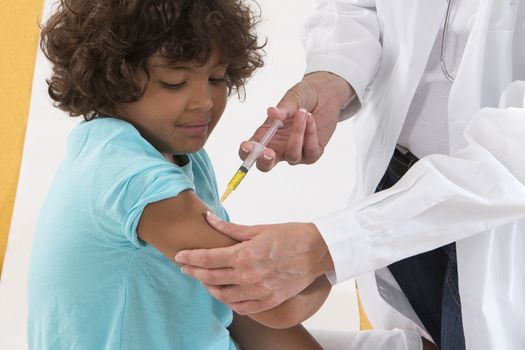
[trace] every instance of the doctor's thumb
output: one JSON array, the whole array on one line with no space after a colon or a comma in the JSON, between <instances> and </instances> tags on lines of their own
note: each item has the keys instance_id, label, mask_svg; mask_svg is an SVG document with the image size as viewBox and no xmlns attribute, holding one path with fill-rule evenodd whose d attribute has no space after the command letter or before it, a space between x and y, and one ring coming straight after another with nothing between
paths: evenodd
<instances>
[{"instance_id":1,"label":"doctor's thumb","mask_svg":"<svg viewBox=\"0 0 525 350\"><path fill-rule=\"evenodd\" d=\"M299 82L287 91L278 104L277 103L276 109L281 110L288 117L294 116L300 108L304 109L308 112L312 112L315 107L318 103L319 98L317 90L311 80L313 79L305 77L302 81Z\"/></svg>"},{"instance_id":2,"label":"doctor's thumb","mask_svg":"<svg viewBox=\"0 0 525 350\"><path fill-rule=\"evenodd\" d=\"M209 211L208 211L206 215L206 219L209 225L211 226L216 230L233 239L241 242L242 241L250 240L255 235L248 233L249 229L247 226L239 225L231 223L225 222Z\"/></svg>"},{"instance_id":3,"label":"doctor's thumb","mask_svg":"<svg viewBox=\"0 0 525 350\"><path fill-rule=\"evenodd\" d=\"M308 92L309 89L304 86L304 83L298 83L287 91L278 104L274 107L268 108L267 112L268 116L274 119L278 119L283 120L287 118L291 117L295 115L299 109L303 108L308 111L312 110L315 103L311 103L309 96L313 94Z\"/></svg>"}]
</instances>

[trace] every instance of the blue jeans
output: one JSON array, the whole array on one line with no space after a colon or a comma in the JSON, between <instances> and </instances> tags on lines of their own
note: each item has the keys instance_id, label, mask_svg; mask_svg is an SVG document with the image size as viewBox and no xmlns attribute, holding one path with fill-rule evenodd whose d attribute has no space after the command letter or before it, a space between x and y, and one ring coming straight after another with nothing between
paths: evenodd
<instances>
[{"instance_id":1,"label":"blue jeans","mask_svg":"<svg viewBox=\"0 0 525 350\"><path fill-rule=\"evenodd\" d=\"M405 294L414 310L441 350L461 350L465 349L458 284L456 251L455 242L425 253L410 257L387 266ZM375 191L381 191L394 185L418 159L410 153L404 153L396 149L388 168Z\"/></svg>"}]
</instances>

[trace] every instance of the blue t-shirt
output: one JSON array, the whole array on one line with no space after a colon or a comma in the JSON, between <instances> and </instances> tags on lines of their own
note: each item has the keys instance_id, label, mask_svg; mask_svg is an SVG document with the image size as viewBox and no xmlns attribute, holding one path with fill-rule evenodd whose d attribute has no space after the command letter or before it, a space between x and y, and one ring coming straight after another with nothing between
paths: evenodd
<instances>
[{"instance_id":1,"label":"blue t-shirt","mask_svg":"<svg viewBox=\"0 0 525 350\"><path fill-rule=\"evenodd\" d=\"M199 282L181 273L179 267L154 248L137 238L136 228L143 209L149 203L176 196L182 191L191 189L207 204L211 211L227 221L227 214L219 202L214 173L208 157L204 150L188 155L189 163L180 167L169 162L128 123L112 118L104 118L82 123L72 131L69 139L67 156L60 166L42 209L35 236L30 267L28 301L29 306L28 333L30 349L100 350L105 349L141 350L150 349L226 350L235 348L227 328L232 320L232 311L225 305L213 298Z\"/></svg>"}]
</instances>

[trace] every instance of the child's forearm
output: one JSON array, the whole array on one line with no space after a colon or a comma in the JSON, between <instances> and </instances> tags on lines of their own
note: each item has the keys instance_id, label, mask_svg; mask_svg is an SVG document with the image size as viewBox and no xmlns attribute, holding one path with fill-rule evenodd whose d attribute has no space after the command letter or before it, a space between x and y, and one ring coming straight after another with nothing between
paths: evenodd
<instances>
[{"instance_id":1,"label":"child's forearm","mask_svg":"<svg viewBox=\"0 0 525 350\"><path fill-rule=\"evenodd\" d=\"M269 328L253 320L247 316L240 316L234 312L234 319L229 329L232 337L240 346L244 350L294 350L298 349L305 350L322 350L322 348L306 330L303 326L299 325L285 329L277 329Z\"/></svg>"},{"instance_id":2,"label":"child's forearm","mask_svg":"<svg viewBox=\"0 0 525 350\"><path fill-rule=\"evenodd\" d=\"M316 279L313 283L302 292L286 301L274 308L260 313L248 315L253 319L262 324L268 327L279 329L292 327L299 324L314 314L322 305L326 299L332 286L324 274Z\"/></svg>"}]
</instances>

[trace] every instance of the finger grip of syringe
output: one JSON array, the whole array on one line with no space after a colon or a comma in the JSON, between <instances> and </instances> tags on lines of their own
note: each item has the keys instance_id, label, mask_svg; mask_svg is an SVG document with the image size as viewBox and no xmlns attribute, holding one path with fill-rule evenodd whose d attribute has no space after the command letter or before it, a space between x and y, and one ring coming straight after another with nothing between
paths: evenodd
<instances>
[{"instance_id":1,"label":"finger grip of syringe","mask_svg":"<svg viewBox=\"0 0 525 350\"><path fill-rule=\"evenodd\" d=\"M252 150L244 161L242 165L242 167L246 168L248 171L257 159L262 153L264 151L265 147L262 143L252 142L253 146Z\"/></svg>"},{"instance_id":2,"label":"finger grip of syringe","mask_svg":"<svg viewBox=\"0 0 525 350\"><path fill-rule=\"evenodd\" d=\"M263 137L260 142L252 142L254 147L245 160L241 166L245 167L248 171L262 153L264 151L265 147L271 139L275 134L276 132L283 124L282 120L274 120L273 124L268 130Z\"/></svg>"}]
</instances>

